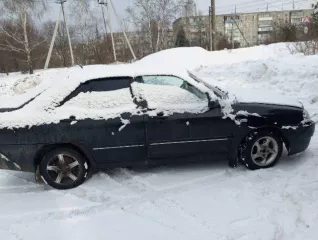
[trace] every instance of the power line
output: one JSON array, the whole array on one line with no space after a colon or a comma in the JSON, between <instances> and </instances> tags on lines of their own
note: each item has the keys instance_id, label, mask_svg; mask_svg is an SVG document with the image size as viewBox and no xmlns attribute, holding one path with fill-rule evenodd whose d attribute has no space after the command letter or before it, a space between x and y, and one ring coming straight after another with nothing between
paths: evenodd
<instances>
[{"instance_id":1,"label":"power line","mask_svg":"<svg viewBox=\"0 0 318 240\"><path fill-rule=\"evenodd\" d=\"M237 6L237 11L240 12L265 12L263 11L259 11L259 8L266 8L266 5L264 4L259 4L257 5L245 7L244 8L238 5ZM269 8L274 8L279 10L280 12L281 8L281 4L283 4L292 3L289 1L290 2L282 1L284 2L269 3ZM226 8L223 8L224 10L221 9L221 12L219 7L218 9L217 7L218 13L219 14L226 14L232 11L225 10ZM297 0L299 1L294 1L294 3L310 3L310 1L306 0ZM228 8L226 9L231 9L234 6L232 6ZM286 10L287 12L287 9Z\"/></svg>"},{"instance_id":2,"label":"power line","mask_svg":"<svg viewBox=\"0 0 318 240\"><path fill-rule=\"evenodd\" d=\"M254 2L247 2L240 4L236 4L237 8L240 9L240 8L249 9L266 6L266 4L269 4L270 7L277 5L281 6L281 4L292 4L293 2L296 3L306 3L306 2L310 3L313 1L309 0L299 0L295 1L289 0L283 0L278 2L276 1L270 1L266 2L262 0L259 0L258 2L252 1ZM217 8L217 10L225 11L233 8L233 7L232 3L231 5L224 5ZM264 2L265 3L261 3L260 1Z\"/></svg>"}]
</instances>

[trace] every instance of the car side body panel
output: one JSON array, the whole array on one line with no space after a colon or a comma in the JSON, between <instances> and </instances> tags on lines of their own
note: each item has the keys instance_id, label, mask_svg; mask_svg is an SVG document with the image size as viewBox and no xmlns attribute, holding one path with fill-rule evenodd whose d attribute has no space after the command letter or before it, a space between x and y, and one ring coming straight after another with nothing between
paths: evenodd
<instances>
[{"instance_id":1,"label":"car side body panel","mask_svg":"<svg viewBox=\"0 0 318 240\"><path fill-rule=\"evenodd\" d=\"M74 122L64 121L57 124L44 125L18 129L0 129L1 136L0 141L0 152L3 156L2 160L10 169L34 172L35 168L35 159L39 151L45 147L66 144L77 147L84 153L97 169L105 169L111 167L119 167L146 164L154 165L158 164L191 161L212 160L216 158L224 158L229 160L230 166L235 167L237 163L237 150L242 141L247 134L261 128L269 128L281 132L289 151L290 155L303 151L307 149L315 129L315 124L300 125L303 110L299 108L258 104L238 104L233 107L235 112L246 111L251 114L238 114L235 120L240 121L240 125L229 119L223 119L215 112L210 111L204 114L196 115L185 114L174 119L174 123L169 126L169 121L164 123L167 119L158 119L151 123L147 122L148 116L136 116L129 118L130 124L124 126L120 119L104 120L86 120ZM172 142L189 141L186 145ZM161 144L171 140L172 144ZM144 128L143 118L145 118L146 124ZM182 129L178 129L178 124L182 125ZM203 140L212 140L206 142Z\"/></svg>"},{"instance_id":2,"label":"car side body panel","mask_svg":"<svg viewBox=\"0 0 318 240\"><path fill-rule=\"evenodd\" d=\"M131 86L126 78L126 82L118 89L129 87L134 101L145 115L131 115L123 113L121 117L95 120L91 119L77 120L73 118L67 119L61 119L60 123L28 127L17 129L0 129L0 161L10 169L34 172L39 156L50 148L62 145L73 146L81 151L88 159L94 168L100 169L148 164L154 164L221 159L228 159L231 167L237 166L237 156L238 148L244 138L250 133L261 128L270 128L280 133L286 144L290 155L303 151L308 147L316 126L312 123L303 124L303 108L270 104L252 103L239 103L233 104L233 115L236 119L231 119L223 115L220 106L215 106L205 113L197 114L188 113L174 114L161 118L152 117L147 115L147 104L136 102ZM117 83L122 77L111 80L114 88L108 89L107 80L96 80L101 89L91 88L89 82L79 87L64 100L60 105L82 92L95 91L111 91L118 88Z\"/></svg>"}]
</instances>

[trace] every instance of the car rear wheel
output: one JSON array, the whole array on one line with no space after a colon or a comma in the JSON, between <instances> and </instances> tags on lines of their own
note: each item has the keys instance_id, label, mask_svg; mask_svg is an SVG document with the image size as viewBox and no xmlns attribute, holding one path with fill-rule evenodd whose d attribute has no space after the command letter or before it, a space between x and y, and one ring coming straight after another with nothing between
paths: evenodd
<instances>
[{"instance_id":1,"label":"car rear wheel","mask_svg":"<svg viewBox=\"0 0 318 240\"><path fill-rule=\"evenodd\" d=\"M76 151L72 149L63 148L59 148L50 151L44 156L41 162L39 167L41 175L46 183L52 187L58 189L69 189L74 188L78 186L84 182L87 172L87 164L84 157Z\"/></svg>"},{"instance_id":2,"label":"car rear wheel","mask_svg":"<svg viewBox=\"0 0 318 240\"><path fill-rule=\"evenodd\" d=\"M263 168L269 168L274 166L279 160L282 154L283 146L283 142L281 138L274 132L270 130L260 130L262 131L257 131L250 134L245 138L239 149L239 155L240 159L249 169L253 170Z\"/></svg>"}]
</instances>

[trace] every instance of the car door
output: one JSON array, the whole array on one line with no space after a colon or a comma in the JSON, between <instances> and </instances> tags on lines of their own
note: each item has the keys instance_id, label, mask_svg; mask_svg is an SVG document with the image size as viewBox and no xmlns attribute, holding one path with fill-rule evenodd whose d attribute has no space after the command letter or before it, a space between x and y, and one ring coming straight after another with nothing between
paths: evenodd
<instances>
[{"instance_id":1,"label":"car door","mask_svg":"<svg viewBox=\"0 0 318 240\"><path fill-rule=\"evenodd\" d=\"M138 96L137 99L146 101L148 110L145 116L145 126L147 135L148 157L153 161L157 162L199 160L203 157L211 158L224 158L227 156L234 126L232 121L223 119L221 110L219 106L214 107L210 107L208 96L195 87L180 78L172 76L143 76L138 78L132 85L133 91Z\"/></svg>"},{"instance_id":2,"label":"car door","mask_svg":"<svg viewBox=\"0 0 318 240\"><path fill-rule=\"evenodd\" d=\"M93 80L83 84L64 100L59 108L59 113L69 117L61 121L63 126L62 131L67 131L69 139L65 138L65 141L71 141L83 144L92 151L96 161L100 168L104 168L112 166L125 166L143 163L146 157L145 140L144 124L142 115L135 114L138 108L133 101L130 89L130 78L109 78L105 79Z\"/></svg>"}]
</instances>

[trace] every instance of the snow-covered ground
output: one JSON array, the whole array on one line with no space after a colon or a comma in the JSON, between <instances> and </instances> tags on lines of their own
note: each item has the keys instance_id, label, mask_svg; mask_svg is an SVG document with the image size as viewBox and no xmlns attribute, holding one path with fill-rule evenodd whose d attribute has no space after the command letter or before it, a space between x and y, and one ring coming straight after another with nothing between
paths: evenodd
<instances>
[{"instance_id":1,"label":"snow-covered ground","mask_svg":"<svg viewBox=\"0 0 318 240\"><path fill-rule=\"evenodd\" d=\"M318 133L316 133L307 151L296 156L288 157L284 155L278 165L272 169L251 171L242 166L235 169L229 168L226 162L213 162L209 164L201 164L128 170L118 169L96 175L82 186L68 191L58 191L35 183L32 174L0 170L0 237L5 240L80 239L102 240L107 239L154 239L242 240L317 240L318 229ZM208 53L199 49L176 49L145 58L137 64L170 64L181 63L188 68L196 68L196 73L205 79L224 88L248 88L273 91L301 100L309 110L311 114L318 113L318 56L307 57L299 55L291 55L285 44L278 44L224 52ZM14 81L0 75L0 91L7 94L9 88L7 82L14 86Z\"/></svg>"}]
</instances>

